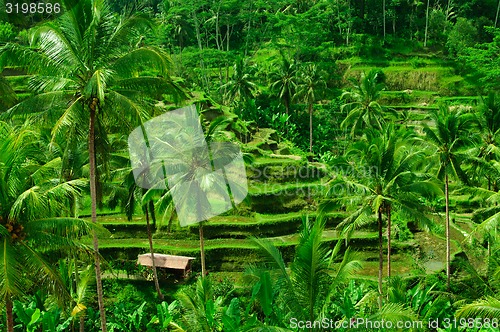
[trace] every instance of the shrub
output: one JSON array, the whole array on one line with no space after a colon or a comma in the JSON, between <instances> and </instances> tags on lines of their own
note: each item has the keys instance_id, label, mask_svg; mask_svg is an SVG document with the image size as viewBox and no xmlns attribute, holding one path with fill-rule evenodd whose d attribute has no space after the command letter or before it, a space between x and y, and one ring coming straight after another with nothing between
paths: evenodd
<instances>
[{"instance_id":1,"label":"shrub","mask_svg":"<svg viewBox=\"0 0 500 332\"><path fill-rule=\"evenodd\" d=\"M464 18L458 18L456 23L453 27L449 34L447 39L446 46L450 54L454 56L461 54L468 47L473 46L478 35L477 29L473 25L470 21Z\"/></svg>"},{"instance_id":2,"label":"shrub","mask_svg":"<svg viewBox=\"0 0 500 332\"><path fill-rule=\"evenodd\" d=\"M10 23L6 22L0 22L0 43L5 43L11 41L15 38L16 34L14 31L13 27Z\"/></svg>"}]
</instances>

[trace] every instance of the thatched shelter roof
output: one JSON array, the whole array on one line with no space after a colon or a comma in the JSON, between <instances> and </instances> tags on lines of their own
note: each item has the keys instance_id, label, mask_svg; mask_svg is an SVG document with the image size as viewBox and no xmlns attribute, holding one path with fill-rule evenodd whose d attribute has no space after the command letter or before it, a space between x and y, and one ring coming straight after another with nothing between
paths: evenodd
<instances>
[{"instance_id":1,"label":"thatched shelter roof","mask_svg":"<svg viewBox=\"0 0 500 332\"><path fill-rule=\"evenodd\" d=\"M196 259L192 257L161 254L155 253L154 256L155 266L158 267L174 269L185 270L189 267L189 261ZM152 261L150 253L146 254L138 255L138 263L144 266L152 267Z\"/></svg>"}]
</instances>

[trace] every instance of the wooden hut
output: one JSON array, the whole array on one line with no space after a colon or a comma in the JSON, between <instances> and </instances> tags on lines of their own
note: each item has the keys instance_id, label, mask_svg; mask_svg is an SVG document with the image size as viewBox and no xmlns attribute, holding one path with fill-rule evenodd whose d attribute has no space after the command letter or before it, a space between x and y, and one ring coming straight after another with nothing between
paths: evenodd
<instances>
[{"instance_id":1,"label":"wooden hut","mask_svg":"<svg viewBox=\"0 0 500 332\"><path fill-rule=\"evenodd\" d=\"M191 260L196 259L192 257L161 254L154 253L154 263L157 268L161 268L176 275L182 275L182 277L186 277L190 273L191 269ZM144 254L138 255L138 264L149 267L153 266L151 257L151 253Z\"/></svg>"}]
</instances>

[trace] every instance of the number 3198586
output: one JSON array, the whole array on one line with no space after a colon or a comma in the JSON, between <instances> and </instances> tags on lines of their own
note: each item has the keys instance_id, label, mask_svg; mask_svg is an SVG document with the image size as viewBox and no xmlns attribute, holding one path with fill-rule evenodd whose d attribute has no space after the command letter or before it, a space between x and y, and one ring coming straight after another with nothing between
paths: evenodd
<instances>
[{"instance_id":1,"label":"number 3198586","mask_svg":"<svg viewBox=\"0 0 500 332\"><path fill-rule=\"evenodd\" d=\"M54 13L57 14L61 12L61 5L58 3L46 3L42 2L36 3L30 3L6 2L5 5L5 9L7 14L44 14L42 13L50 14Z\"/></svg>"}]
</instances>

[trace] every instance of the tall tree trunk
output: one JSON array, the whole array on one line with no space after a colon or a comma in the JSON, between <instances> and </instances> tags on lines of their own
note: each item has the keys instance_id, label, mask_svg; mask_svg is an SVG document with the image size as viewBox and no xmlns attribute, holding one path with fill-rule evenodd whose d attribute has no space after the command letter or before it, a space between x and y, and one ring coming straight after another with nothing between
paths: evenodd
<instances>
[{"instance_id":1,"label":"tall tree trunk","mask_svg":"<svg viewBox=\"0 0 500 332\"><path fill-rule=\"evenodd\" d=\"M285 132L288 136L289 130L289 125L288 127L289 119L289 98L287 97L285 97L284 100L285 107L287 119L286 122L286 127Z\"/></svg>"},{"instance_id":2,"label":"tall tree trunk","mask_svg":"<svg viewBox=\"0 0 500 332\"><path fill-rule=\"evenodd\" d=\"M244 56L247 57L248 53L248 49L249 41L251 35L251 31L253 16L253 1L251 1L250 4L250 12L248 16L249 17L247 25L247 32L245 40L244 52Z\"/></svg>"},{"instance_id":3,"label":"tall tree trunk","mask_svg":"<svg viewBox=\"0 0 500 332\"><path fill-rule=\"evenodd\" d=\"M310 152L312 152L313 140L313 117L312 119L313 111L313 105L311 102L309 105L309 137L309 148Z\"/></svg>"},{"instance_id":4,"label":"tall tree trunk","mask_svg":"<svg viewBox=\"0 0 500 332\"><path fill-rule=\"evenodd\" d=\"M202 80L203 86L205 90L208 89L208 79L206 76L205 68L204 64L203 55L203 49L200 30L198 19L195 11L194 9L192 13L193 17L195 26L196 37L198 45L200 52L200 68L202 71Z\"/></svg>"},{"instance_id":5,"label":"tall tree trunk","mask_svg":"<svg viewBox=\"0 0 500 332\"><path fill-rule=\"evenodd\" d=\"M7 327L7 331L10 332L14 332L14 328L13 311L13 304L10 295L7 295L6 301L6 305Z\"/></svg>"},{"instance_id":6,"label":"tall tree trunk","mask_svg":"<svg viewBox=\"0 0 500 332\"><path fill-rule=\"evenodd\" d=\"M396 11L396 6L393 5L392 7L393 9L392 26L393 34L394 38L396 35L396 16L397 18Z\"/></svg>"},{"instance_id":7,"label":"tall tree trunk","mask_svg":"<svg viewBox=\"0 0 500 332\"><path fill-rule=\"evenodd\" d=\"M428 35L428 24L429 10L430 0L427 0L426 17L425 33L424 36L424 47L426 47Z\"/></svg>"},{"instance_id":8,"label":"tall tree trunk","mask_svg":"<svg viewBox=\"0 0 500 332\"><path fill-rule=\"evenodd\" d=\"M84 315L81 315L79 319L79 332L85 332L85 319Z\"/></svg>"},{"instance_id":9,"label":"tall tree trunk","mask_svg":"<svg viewBox=\"0 0 500 332\"><path fill-rule=\"evenodd\" d=\"M174 212L171 212L169 218L169 220L167 226L167 233L171 234L170 233L172 232L173 218L174 220L173 213Z\"/></svg>"},{"instance_id":10,"label":"tall tree trunk","mask_svg":"<svg viewBox=\"0 0 500 332\"><path fill-rule=\"evenodd\" d=\"M200 246L200 253L201 263L202 273L202 277L205 277L206 275L205 256L204 245L203 226L203 222L200 222L199 224L199 228Z\"/></svg>"},{"instance_id":11,"label":"tall tree trunk","mask_svg":"<svg viewBox=\"0 0 500 332\"><path fill-rule=\"evenodd\" d=\"M349 38L352 28L351 30L352 24L352 19L351 4L350 0L348 1L347 2L348 8L348 12L346 32L346 45L348 48L349 44Z\"/></svg>"},{"instance_id":12,"label":"tall tree trunk","mask_svg":"<svg viewBox=\"0 0 500 332\"><path fill-rule=\"evenodd\" d=\"M342 38L342 32L341 19L340 8L340 4L339 0L336 1L337 7L337 19L339 31L339 34Z\"/></svg>"},{"instance_id":13,"label":"tall tree trunk","mask_svg":"<svg viewBox=\"0 0 500 332\"><path fill-rule=\"evenodd\" d=\"M388 205L387 208L387 277L390 278L391 276L391 205Z\"/></svg>"},{"instance_id":14,"label":"tall tree trunk","mask_svg":"<svg viewBox=\"0 0 500 332\"><path fill-rule=\"evenodd\" d=\"M89 141L89 153L90 175L90 185L91 207L91 214L92 222L96 224L96 206L97 202L96 191L96 170L95 147L95 126L97 102L98 102L97 98L94 98L90 107ZM94 255L98 301L101 323L101 331L107 332L105 310L103 300L103 296L100 261L97 235L95 230L93 230L93 239Z\"/></svg>"},{"instance_id":15,"label":"tall tree trunk","mask_svg":"<svg viewBox=\"0 0 500 332\"><path fill-rule=\"evenodd\" d=\"M161 291L159 284L158 278L157 271L154 258L154 253L152 237L151 229L150 225L148 208L146 205L145 209L145 213L147 225L147 232L150 251L152 263L153 275L155 287L156 290L159 298L162 302L164 299L164 297Z\"/></svg>"},{"instance_id":16,"label":"tall tree trunk","mask_svg":"<svg viewBox=\"0 0 500 332\"><path fill-rule=\"evenodd\" d=\"M149 203L149 211L151 215L152 224L154 229L156 230L156 217L154 203L155 202L151 201Z\"/></svg>"},{"instance_id":17,"label":"tall tree trunk","mask_svg":"<svg viewBox=\"0 0 500 332\"><path fill-rule=\"evenodd\" d=\"M387 1L383 0L383 38L385 42L386 32L386 2Z\"/></svg>"},{"instance_id":18,"label":"tall tree trunk","mask_svg":"<svg viewBox=\"0 0 500 332\"><path fill-rule=\"evenodd\" d=\"M290 107L289 103L289 99L290 98L286 97L283 99L286 112L287 118L289 114L289 107Z\"/></svg>"},{"instance_id":19,"label":"tall tree trunk","mask_svg":"<svg viewBox=\"0 0 500 332\"><path fill-rule=\"evenodd\" d=\"M378 304L380 310L382 307L382 285L383 263L383 243L382 222L382 212L380 208L378 211L378 227L379 249L379 261L378 282L378 290L379 294L378 299Z\"/></svg>"},{"instance_id":20,"label":"tall tree trunk","mask_svg":"<svg viewBox=\"0 0 500 332\"><path fill-rule=\"evenodd\" d=\"M496 28L497 26L498 20L500 9L500 0L498 0L497 9L495 19L494 27Z\"/></svg>"},{"instance_id":21,"label":"tall tree trunk","mask_svg":"<svg viewBox=\"0 0 500 332\"><path fill-rule=\"evenodd\" d=\"M451 259L450 250L451 252L450 243L450 231L449 208L449 189L448 174L445 174L445 202L446 236L446 263L447 285L447 289L449 292L450 288L451 263Z\"/></svg>"}]
</instances>

